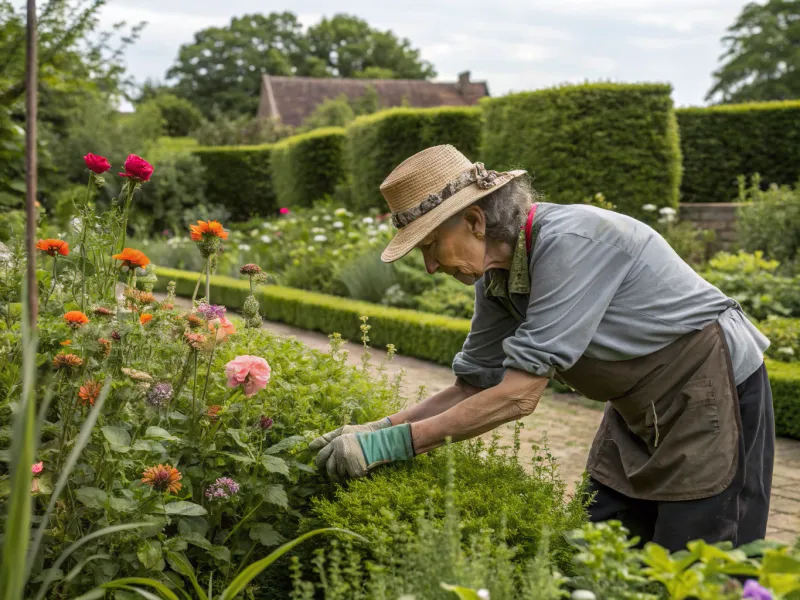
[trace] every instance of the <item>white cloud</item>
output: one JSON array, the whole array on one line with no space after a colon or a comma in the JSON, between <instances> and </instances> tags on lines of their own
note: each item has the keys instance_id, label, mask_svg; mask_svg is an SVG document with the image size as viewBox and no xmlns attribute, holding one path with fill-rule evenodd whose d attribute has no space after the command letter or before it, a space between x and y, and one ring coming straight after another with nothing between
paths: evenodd
<instances>
[{"instance_id":1,"label":"white cloud","mask_svg":"<svg viewBox=\"0 0 800 600\"><path fill-rule=\"evenodd\" d=\"M515 59L526 62L534 62L543 60L553 55L553 51L544 46L533 44L513 44L510 49L511 50L510 55Z\"/></svg>"},{"instance_id":2,"label":"white cloud","mask_svg":"<svg viewBox=\"0 0 800 600\"><path fill-rule=\"evenodd\" d=\"M596 74L607 74L613 71L617 65L617 61L609 57L599 56L591 56L583 59L583 66Z\"/></svg>"}]
</instances>

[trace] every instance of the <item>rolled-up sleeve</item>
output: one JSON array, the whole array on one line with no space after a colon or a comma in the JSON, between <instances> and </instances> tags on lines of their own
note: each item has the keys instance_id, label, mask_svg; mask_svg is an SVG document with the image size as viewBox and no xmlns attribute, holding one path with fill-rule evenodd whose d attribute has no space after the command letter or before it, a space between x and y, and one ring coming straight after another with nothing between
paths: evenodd
<instances>
[{"instance_id":1,"label":"rolled-up sleeve","mask_svg":"<svg viewBox=\"0 0 800 600\"><path fill-rule=\"evenodd\" d=\"M565 370L574 365L587 349L608 307L636 260L615 246L570 233L553 233L538 240L531 263L531 291L525 320L502 344L505 357L503 366L545 377L552 377L556 370Z\"/></svg>"},{"instance_id":2,"label":"rolled-up sleeve","mask_svg":"<svg viewBox=\"0 0 800 600\"><path fill-rule=\"evenodd\" d=\"M485 389L493 387L502 381L505 370L503 363L506 357L502 342L514 333L519 323L500 302L485 296L483 281L479 280L476 284L476 295L475 308L470 331L461 351L454 358L453 371L456 376L461 378L471 385Z\"/></svg>"}]
</instances>

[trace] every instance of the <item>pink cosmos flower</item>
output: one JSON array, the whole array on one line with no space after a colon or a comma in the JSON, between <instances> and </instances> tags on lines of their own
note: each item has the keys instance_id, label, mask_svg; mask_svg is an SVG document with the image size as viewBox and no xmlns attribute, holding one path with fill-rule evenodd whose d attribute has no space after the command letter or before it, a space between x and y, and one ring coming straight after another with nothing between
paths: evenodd
<instances>
[{"instance_id":1,"label":"pink cosmos flower","mask_svg":"<svg viewBox=\"0 0 800 600\"><path fill-rule=\"evenodd\" d=\"M39 462L32 465L31 470L33 474L37 475L41 473L43 469L43 462Z\"/></svg>"},{"instance_id":2,"label":"pink cosmos flower","mask_svg":"<svg viewBox=\"0 0 800 600\"><path fill-rule=\"evenodd\" d=\"M248 355L243 355L237 357L226 364L227 386L233 388L243 384L245 397L251 397L266 386L270 378L271 370L266 360L260 357Z\"/></svg>"},{"instance_id":3,"label":"pink cosmos flower","mask_svg":"<svg viewBox=\"0 0 800 600\"><path fill-rule=\"evenodd\" d=\"M290 213L290 211L289 209L284 207L285 208L280 208L279 212L281 215L285 215Z\"/></svg>"}]
</instances>

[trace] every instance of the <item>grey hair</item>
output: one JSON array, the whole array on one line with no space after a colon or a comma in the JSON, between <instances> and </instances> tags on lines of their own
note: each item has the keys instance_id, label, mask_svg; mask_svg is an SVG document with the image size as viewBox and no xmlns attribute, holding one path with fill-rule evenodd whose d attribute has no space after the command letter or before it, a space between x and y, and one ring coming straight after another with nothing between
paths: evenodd
<instances>
[{"instance_id":1,"label":"grey hair","mask_svg":"<svg viewBox=\"0 0 800 600\"><path fill-rule=\"evenodd\" d=\"M533 190L529 178L524 175L515 179L479 200L474 204L482 209L486 218L486 235L494 240L506 242L513 246L518 238L520 229L524 224L532 203L539 199L538 193Z\"/></svg>"}]
</instances>

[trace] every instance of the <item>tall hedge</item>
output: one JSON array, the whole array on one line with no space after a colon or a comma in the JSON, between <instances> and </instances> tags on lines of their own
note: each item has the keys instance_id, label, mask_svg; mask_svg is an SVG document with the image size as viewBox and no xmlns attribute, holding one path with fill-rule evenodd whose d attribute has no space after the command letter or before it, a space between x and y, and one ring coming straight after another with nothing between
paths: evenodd
<instances>
[{"instance_id":1,"label":"tall hedge","mask_svg":"<svg viewBox=\"0 0 800 600\"><path fill-rule=\"evenodd\" d=\"M765 183L794 184L800 177L800 101L786 101L681 109L676 112L681 134L681 147L684 159L684 174L681 192L681 202L730 202L738 196L737 176L759 173Z\"/></svg>"},{"instance_id":2,"label":"tall hedge","mask_svg":"<svg viewBox=\"0 0 800 600\"><path fill-rule=\"evenodd\" d=\"M255 215L269 216L278 210L271 175L271 163L272 145L259 146L207 147L196 148L193 152L202 162L206 172L206 200L210 203L224 206L230 211L232 221L243 221Z\"/></svg>"},{"instance_id":3,"label":"tall hedge","mask_svg":"<svg viewBox=\"0 0 800 600\"><path fill-rule=\"evenodd\" d=\"M333 193L337 185L346 178L344 154L346 143L346 137L344 128L323 128L305 134L289 137L274 145L272 152L272 179L277 201L280 206L311 206L314 201Z\"/></svg>"},{"instance_id":4,"label":"tall hedge","mask_svg":"<svg viewBox=\"0 0 800 600\"><path fill-rule=\"evenodd\" d=\"M548 201L560 203L577 203L599 192L626 214L639 215L643 204L677 207L681 174L681 158L676 120L668 84L584 84L509 95L480 101L485 114L480 157L491 169L524 168L534 177L534 188L546 195Z\"/></svg>"},{"instance_id":5,"label":"tall hedge","mask_svg":"<svg viewBox=\"0 0 800 600\"><path fill-rule=\"evenodd\" d=\"M430 109L396 108L357 119L347 127L349 169L352 176L352 202L354 210L375 207L386 208L379 190L380 185L393 169L408 157L428 147L443 144L452 144L472 160L477 160L481 133L481 113L478 107L443 107Z\"/></svg>"}]
</instances>

